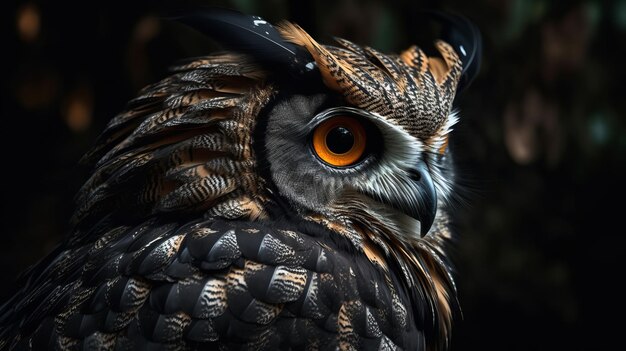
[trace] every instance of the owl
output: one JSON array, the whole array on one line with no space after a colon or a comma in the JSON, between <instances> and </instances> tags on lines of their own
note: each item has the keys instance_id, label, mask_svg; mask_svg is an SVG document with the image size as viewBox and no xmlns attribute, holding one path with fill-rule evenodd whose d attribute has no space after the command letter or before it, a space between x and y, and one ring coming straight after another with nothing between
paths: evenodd
<instances>
[{"instance_id":1,"label":"owl","mask_svg":"<svg viewBox=\"0 0 626 351\"><path fill-rule=\"evenodd\" d=\"M451 107L459 86L476 70L476 47L460 36L434 43L439 54L428 56L416 45L394 56L338 38L335 46L320 44L296 24L285 22L276 27L261 19L226 10L211 9L183 16L179 20L216 38L228 51L179 63L170 76L143 89L107 127L85 159L94 170L77 195L72 229L67 238L51 253L23 275L15 295L0 308L0 349L180 349L433 350L448 349L452 319L458 309L452 269L446 249L451 237L448 209L455 178L447 139L458 117ZM451 21L471 29L462 19Z\"/></svg>"}]
</instances>

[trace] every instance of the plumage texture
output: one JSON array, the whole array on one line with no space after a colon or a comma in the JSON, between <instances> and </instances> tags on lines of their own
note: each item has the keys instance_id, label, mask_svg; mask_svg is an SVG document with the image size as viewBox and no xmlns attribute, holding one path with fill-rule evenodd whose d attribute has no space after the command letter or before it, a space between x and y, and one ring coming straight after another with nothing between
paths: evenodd
<instances>
[{"instance_id":1,"label":"plumage texture","mask_svg":"<svg viewBox=\"0 0 626 351\"><path fill-rule=\"evenodd\" d=\"M192 60L175 67L171 76L142 90L120 115L114 117L86 159L95 169L77 196L73 233L51 254L26 274L16 295L0 309L0 349L141 349L328 349L433 350L447 348L455 300L455 289L444 245L451 238L445 201L450 195L451 173L445 144L456 117L449 113L461 70L460 60L446 43L437 42L442 58L430 58L414 46L399 56L387 55L340 39L341 48L318 44L297 26L284 25L282 36L310 51L325 85L315 92L301 93L278 81L252 57L228 53ZM319 111L354 113L376 132L384 146L351 168L331 168L311 156L308 134L325 115ZM433 226L423 238L419 235L420 222L389 205L397 199L421 206L412 166L416 161L428 164L423 179L432 179L440 200Z\"/></svg>"},{"instance_id":2,"label":"plumage texture","mask_svg":"<svg viewBox=\"0 0 626 351\"><path fill-rule=\"evenodd\" d=\"M433 135L443 125L449 114L452 101L448 98L454 95L461 72L461 61L452 48L440 40L436 45L443 58L429 57L421 50L414 46L405 51L398 57L391 57L368 47L360 47L344 39L337 40L344 47L324 47L311 38L307 33L295 24L285 23L280 29L287 39L303 46L309 51L317 63L325 84L331 89L343 95L347 102L362 109L378 114L407 130L413 136L423 138Z\"/></svg>"}]
</instances>

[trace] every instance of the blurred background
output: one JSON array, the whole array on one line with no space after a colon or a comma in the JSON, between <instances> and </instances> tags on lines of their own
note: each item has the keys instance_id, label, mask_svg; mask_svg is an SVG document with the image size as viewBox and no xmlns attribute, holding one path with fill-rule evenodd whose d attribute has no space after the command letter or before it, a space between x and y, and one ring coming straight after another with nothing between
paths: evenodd
<instances>
[{"instance_id":1,"label":"blurred background","mask_svg":"<svg viewBox=\"0 0 626 351\"><path fill-rule=\"evenodd\" d=\"M458 100L462 118L453 135L461 195L456 211L455 226L460 237L452 255L457 268L459 297L463 315L453 330L453 350L510 350L605 349L614 345L623 325L623 256L626 232L621 226L626 165L626 98L625 94L626 0L584 1L513 0L377 1L336 0L314 1L161 1L91 2L62 0L2 2L1 22L4 51L1 68L1 180L0 187L2 232L0 250L0 298L6 299L18 274L52 249L65 236L73 207L73 196L90 171L77 164L104 126L140 88L167 75L167 68L181 58L206 54L217 48L213 42L178 24L160 20L161 15L184 4L210 4L234 8L276 22L282 19L294 20L322 42L329 43L333 35L395 53L414 43L428 48L434 38L416 18L420 10L435 9L464 14L479 26L484 42L482 73Z\"/></svg>"}]
</instances>

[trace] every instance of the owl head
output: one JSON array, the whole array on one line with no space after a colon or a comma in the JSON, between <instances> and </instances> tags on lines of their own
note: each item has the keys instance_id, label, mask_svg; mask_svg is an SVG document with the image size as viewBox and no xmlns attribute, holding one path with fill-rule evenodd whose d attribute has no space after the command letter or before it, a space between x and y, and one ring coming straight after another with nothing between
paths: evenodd
<instances>
[{"instance_id":1,"label":"owl head","mask_svg":"<svg viewBox=\"0 0 626 351\"><path fill-rule=\"evenodd\" d=\"M462 69L461 61L450 45L440 40L436 45L442 57L428 57L415 45L399 55L387 55L368 47L361 47L346 40L336 39L341 46L321 46L297 25L286 23L280 29L283 37L308 51L324 85L321 89L283 96L279 94L268 109L263 141L263 148L272 180L281 196L289 200L299 212L318 214L328 217L349 218L358 209L380 218L386 218L387 225L395 228L400 235L425 235L433 223L439 201L448 199L452 177L446 156L448 135L457 118L450 110Z\"/></svg>"}]
</instances>

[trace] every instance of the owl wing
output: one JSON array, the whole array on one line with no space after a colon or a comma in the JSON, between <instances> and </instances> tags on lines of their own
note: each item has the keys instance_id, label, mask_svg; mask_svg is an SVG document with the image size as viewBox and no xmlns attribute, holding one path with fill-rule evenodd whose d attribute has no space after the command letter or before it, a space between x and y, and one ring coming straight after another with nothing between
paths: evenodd
<instances>
[{"instance_id":1,"label":"owl wing","mask_svg":"<svg viewBox=\"0 0 626 351\"><path fill-rule=\"evenodd\" d=\"M121 226L108 229L92 244L56 252L57 256L2 309L3 316L0 348L48 349L55 345L64 348L164 348L185 349L221 347L252 349L321 348L391 349L412 346L420 340L420 335L410 321L391 280L384 271L340 248L323 228L307 223L305 233L275 223L208 220L181 225L174 223L161 223L155 219L134 227Z\"/></svg>"}]
</instances>

